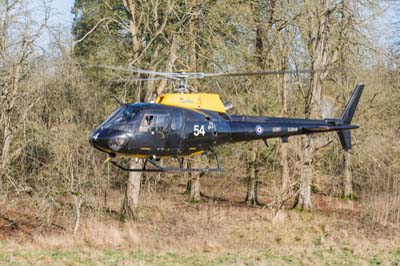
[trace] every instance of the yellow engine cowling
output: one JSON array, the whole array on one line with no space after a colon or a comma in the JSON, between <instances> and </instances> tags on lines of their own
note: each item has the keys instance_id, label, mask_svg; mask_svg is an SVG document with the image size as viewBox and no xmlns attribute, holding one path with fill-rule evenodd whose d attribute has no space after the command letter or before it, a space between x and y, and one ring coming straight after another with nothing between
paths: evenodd
<instances>
[{"instance_id":1,"label":"yellow engine cowling","mask_svg":"<svg viewBox=\"0 0 400 266\"><path fill-rule=\"evenodd\" d=\"M225 108L218 94L198 93L194 94L163 94L157 98L156 103L172 106L194 109L200 109L209 110L217 112L226 113Z\"/></svg>"}]
</instances>

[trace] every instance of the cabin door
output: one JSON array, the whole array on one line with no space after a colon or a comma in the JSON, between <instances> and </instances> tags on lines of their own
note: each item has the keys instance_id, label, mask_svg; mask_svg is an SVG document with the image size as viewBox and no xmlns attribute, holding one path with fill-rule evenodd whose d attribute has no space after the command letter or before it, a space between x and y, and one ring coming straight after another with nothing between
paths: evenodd
<instances>
[{"instance_id":1,"label":"cabin door","mask_svg":"<svg viewBox=\"0 0 400 266\"><path fill-rule=\"evenodd\" d=\"M183 117L182 110L174 110L172 113L170 128L169 134L168 138L166 142L165 149L168 152L172 152L178 154L178 156L181 151L181 143L182 139L183 123Z\"/></svg>"}]
</instances>

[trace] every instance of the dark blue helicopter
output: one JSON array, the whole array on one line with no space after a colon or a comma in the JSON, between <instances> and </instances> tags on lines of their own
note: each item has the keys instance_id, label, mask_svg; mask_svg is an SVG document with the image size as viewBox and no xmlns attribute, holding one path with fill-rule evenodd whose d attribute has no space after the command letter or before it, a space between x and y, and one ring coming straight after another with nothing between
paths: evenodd
<instances>
[{"instance_id":1,"label":"dark blue helicopter","mask_svg":"<svg viewBox=\"0 0 400 266\"><path fill-rule=\"evenodd\" d=\"M143 103L123 104L93 131L89 139L90 143L97 149L108 154L111 159L118 156L146 159L144 165L141 169L133 169L127 168L113 161L110 162L125 171L222 171L215 148L215 147L226 143L244 141L263 140L267 146L267 138L281 138L283 142L287 142L290 136L336 131L339 137L343 149L348 150L352 147L350 131L359 127L351 124L354 114L362 93L364 85L359 83L355 89L340 118L319 120L313 119L281 118L238 115L230 115L225 111L231 106L221 103L217 94L185 94L181 93L161 95L155 103ZM205 154L205 153L214 155L216 162L216 168L183 168L183 157ZM155 72L174 77L180 81L182 90L186 90L187 79L195 74L197 78L208 75L201 73L173 73ZM164 157L172 157L177 159L179 167L161 167L157 160ZM261 72L265 73L277 73L275 72ZM232 73L236 75L245 73ZM224 72L218 75L226 75Z\"/></svg>"}]
</instances>

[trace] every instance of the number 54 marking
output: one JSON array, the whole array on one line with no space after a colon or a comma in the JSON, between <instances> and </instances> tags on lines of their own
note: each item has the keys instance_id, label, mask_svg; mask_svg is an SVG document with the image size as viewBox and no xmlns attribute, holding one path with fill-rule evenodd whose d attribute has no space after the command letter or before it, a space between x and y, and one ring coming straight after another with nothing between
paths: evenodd
<instances>
[{"instance_id":1,"label":"number 54 marking","mask_svg":"<svg viewBox=\"0 0 400 266\"><path fill-rule=\"evenodd\" d=\"M194 133L193 131L194 136L198 136L200 135L204 136L205 134L205 132L204 125L194 125Z\"/></svg>"}]
</instances>

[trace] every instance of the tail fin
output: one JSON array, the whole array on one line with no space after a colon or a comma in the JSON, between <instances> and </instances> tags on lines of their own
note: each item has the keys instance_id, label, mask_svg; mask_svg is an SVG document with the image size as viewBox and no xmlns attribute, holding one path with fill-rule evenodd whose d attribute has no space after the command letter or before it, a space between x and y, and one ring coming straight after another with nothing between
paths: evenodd
<instances>
[{"instance_id":1,"label":"tail fin","mask_svg":"<svg viewBox=\"0 0 400 266\"><path fill-rule=\"evenodd\" d=\"M352 119L354 115L355 111L361 96L362 92L364 88L364 84L358 84L355 89L344 110L340 118L340 119L343 123L344 124L348 125L351 124Z\"/></svg>"},{"instance_id":2,"label":"tail fin","mask_svg":"<svg viewBox=\"0 0 400 266\"><path fill-rule=\"evenodd\" d=\"M363 84L358 84L355 89L344 110L340 118L342 124L346 125L350 125L361 96L364 86ZM343 149L347 151L351 149L352 147L350 130L342 130L337 132L338 135Z\"/></svg>"}]
</instances>

